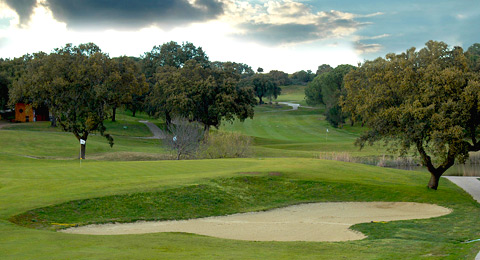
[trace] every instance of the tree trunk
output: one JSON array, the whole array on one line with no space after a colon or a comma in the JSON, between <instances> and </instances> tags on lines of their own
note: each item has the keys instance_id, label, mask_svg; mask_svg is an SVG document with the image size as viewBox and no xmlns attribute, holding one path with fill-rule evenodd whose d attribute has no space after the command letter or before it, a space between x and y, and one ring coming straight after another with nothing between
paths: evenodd
<instances>
[{"instance_id":1,"label":"tree trunk","mask_svg":"<svg viewBox=\"0 0 480 260\"><path fill-rule=\"evenodd\" d=\"M136 113L136 112L135 108L133 111L132 109L132 117L135 117Z\"/></svg>"},{"instance_id":2,"label":"tree trunk","mask_svg":"<svg viewBox=\"0 0 480 260\"><path fill-rule=\"evenodd\" d=\"M81 144L81 146L80 159L84 159L83 160L85 159L86 149L86 144Z\"/></svg>"},{"instance_id":3,"label":"tree trunk","mask_svg":"<svg viewBox=\"0 0 480 260\"><path fill-rule=\"evenodd\" d=\"M429 182L428 184L428 188L432 189L437 190L439 182L439 180L442 174L437 174L431 173L431 177Z\"/></svg>"},{"instance_id":4,"label":"tree trunk","mask_svg":"<svg viewBox=\"0 0 480 260\"><path fill-rule=\"evenodd\" d=\"M432 189L437 190L439 182L440 177L445 173L447 169L454 165L455 159L455 150L451 149L447 152L447 156L441 165L437 167L434 167L431 157L427 155L425 150L423 146L423 142L421 140L417 140L416 143L417 149L422 159L423 165L427 167L428 171L432 174L430 180L428 184L428 188Z\"/></svg>"},{"instance_id":5,"label":"tree trunk","mask_svg":"<svg viewBox=\"0 0 480 260\"><path fill-rule=\"evenodd\" d=\"M172 120L168 111L165 112L165 116L166 124L167 126L171 124L171 120Z\"/></svg>"},{"instance_id":6,"label":"tree trunk","mask_svg":"<svg viewBox=\"0 0 480 260\"><path fill-rule=\"evenodd\" d=\"M262 96L259 96L259 103L260 105L264 103L262 99Z\"/></svg>"},{"instance_id":7,"label":"tree trunk","mask_svg":"<svg viewBox=\"0 0 480 260\"><path fill-rule=\"evenodd\" d=\"M49 126L53 127L57 127L57 121L55 116L52 116L51 121L51 125Z\"/></svg>"},{"instance_id":8,"label":"tree trunk","mask_svg":"<svg viewBox=\"0 0 480 260\"><path fill-rule=\"evenodd\" d=\"M112 122L115 122L116 120L116 107L115 105L112 109L113 113L112 114Z\"/></svg>"}]
</instances>

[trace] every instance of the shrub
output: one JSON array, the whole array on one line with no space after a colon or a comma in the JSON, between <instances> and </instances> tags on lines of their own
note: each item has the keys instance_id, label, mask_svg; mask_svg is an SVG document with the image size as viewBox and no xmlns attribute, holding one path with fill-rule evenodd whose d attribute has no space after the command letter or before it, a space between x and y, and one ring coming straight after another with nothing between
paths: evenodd
<instances>
[{"instance_id":1,"label":"shrub","mask_svg":"<svg viewBox=\"0 0 480 260\"><path fill-rule=\"evenodd\" d=\"M199 157L204 158L212 159L219 158L244 158L249 156L252 152L251 147L252 141L252 137L246 136L239 133L229 132L220 132L219 131L210 133L204 142Z\"/></svg>"},{"instance_id":2,"label":"shrub","mask_svg":"<svg viewBox=\"0 0 480 260\"><path fill-rule=\"evenodd\" d=\"M166 126L168 131L163 132L165 137L164 142L167 148L176 152L176 159L179 160L182 156L186 158L196 154L200 146L201 142L204 138L205 132L201 125L197 122L190 122L184 118L175 118L170 125Z\"/></svg>"}]
</instances>

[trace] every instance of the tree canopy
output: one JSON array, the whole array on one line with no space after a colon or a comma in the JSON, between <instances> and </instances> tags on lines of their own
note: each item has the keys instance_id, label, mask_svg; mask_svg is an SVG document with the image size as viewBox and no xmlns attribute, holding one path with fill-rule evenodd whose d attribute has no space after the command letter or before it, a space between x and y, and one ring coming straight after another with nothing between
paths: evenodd
<instances>
[{"instance_id":1,"label":"tree canopy","mask_svg":"<svg viewBox=\"0 0 480 260\"><path fill-rule=\"evenodd\" d=\"M107 77L103 95L105 96L107 103L112 109L112 121L115 121L116 109L121 106L129 104L138 101L133 99L138 98L148 91L148 86L144 74L141 73L141 69L138 63L136 63L134 59L130 57L123 56L121 57L110 59L110 70ZM134 103L129 107L135 107Z\"/></svg>"},{"instance_id":2,"label":"tree canopy","mask_svg":"<svg viewBox=\"0 0 480 260\"><path fill-rule=\"evenodd\" d=\"M282 71L275 70L271 70L268 74L278 86L284 86L292 84L288 74Z\"/></svg>"},{"instance_id":3,"label":"tree canopy","mask_svg":"<svg viewBox=\"0 0 480 260\"><path fill-rule=\"evenodd\" d=\"M469 47L466 53L466 55L469 67L471 71L473 71L480 72L480 43L476 43Z\"/></svg>"},{"instance_id":4,"label":"tree canopy","mask_svg":"<svg viewBox=\"0 0 480 260\"><path fill-rule=\"evenodd\" d=\"M321 64L323 65L318 66L316 73L317 76L322 74L325 73L331 72L333 69L330 65L326 64Z\"/></svg>"},{"instance_id":5,"label":"tree canopy","mask_svg":"<svg viewBox=\"0 0 480 260\"><path fill-rule=\"evenodd\" d=\"M473 72L469 69L466 56L461 47L449 48L444 42L428 41L425 48L417 51L414 47L401 54L389 54L384 58L379 58L373 61L367 61L358 68L350 72L345 78L346 95L341 103L345 112L361 117L370 129L357 140L357 144L361 146L383 140L402 154L406 154L414 148L431 174L428 188L437 189L439 179L446 170L453 165L456 159L460 162L465 162L470 152L480 150L479 133L480 115L480 77L478 72Z\"/></svg>"},{"instance_id":6,"label":"tree canopy","mask_svg":"<svg viewBox=\"0 0 480 260\"><path fill-rule=\"evenodd\" d=\"M160 67L156 75L156 84L149 98L149 101L157 116L164 116L168 122L173 115L184 117L192 121L196 121L202 123L207 130L210 126L219 127L222 120L232 121L236 118L243 120L249 117L253 117L253 106L256 102L252 89L238 86L238 74L234 73L229 69L225 70L221 68L206 66L192 59L186 62L183 67L179 68L168 66Z\"/></svg>"},{"instance_id":7,"label":"tree canopy","mask_svg":"<svg viewBox=\"0 0 480 260\"><path fill-rule=\"evenodd\" d=\"M315 77L313 81L309 83L305 89L306 103L312 105L325 104L325 113L327 121L335 127L340 126L345 123L346 113L343 113L339 103L340 97L345 91L343 78L346 74L355 67L348 65L340 65L328 72L328 69Z\"/></svg>"},{"instance_id":8,"label":"tree canopy","mask_svg":"<svg viewBox=\"0 0 480 260\"><path fill-rule=\"evenodd\" d=\"M277 85L274 79L268 74L262 74L258 73L253 76L249 78L244 80L241 84L242 85L251 87L254 90L255 96L259 98L259 103L263 105L264 101L263 98L268 98L272 101L272 98L276 99L281 92L281 88Z\"/></svg>"},{"instance_id":9,"label":"tree canopy","mask_svg":"<svg viewBox=\"0 0 480 260\"><path fill-rule=\"evenodd\" d=\"M108 116L107 112L109 99L105 94L110 91L110 85L114 83L113 78L118 78L121 73L116 66L112 66L110 57L101 51L99 47L92 43L75 46L68 44L62 48L56 49L50 54L40 53L34 54L28 63L26 71L18 80L14 82L10 97L12 103L21 100L27 101L35 106L45 105L57 120L64 131L73 133L78 140L82 139L86 141L90 133L97 131L108 140L113 147L113 138L105 133L106 129L103 123ZM81 158L85 159L85 144L81 144ZM132 79L123 78L126 85L132 83Z\"/></svg>"},{"instance_id":10,"label":"tree canopy","mask_svg":"<svg viewBox=\"0 0 480 260\"><path fill-rule=\"evenodd\" d=\"M316 75L310 70L304 71L306 70L300 70L302 71L298 71L290 75L290 78L293 84L299 84L304 85L313 80Z\"/></svg>"}]
</instances>

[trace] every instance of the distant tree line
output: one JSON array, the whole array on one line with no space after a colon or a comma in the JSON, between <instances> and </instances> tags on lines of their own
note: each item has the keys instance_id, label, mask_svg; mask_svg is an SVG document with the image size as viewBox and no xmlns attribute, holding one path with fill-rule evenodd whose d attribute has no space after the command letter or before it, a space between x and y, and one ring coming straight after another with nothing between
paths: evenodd
<instances>
[{"instance_id":1,"label":"distant tree line","mask_svg":"<svg viewBox=\"0 0 480 260\"><path fill-rule=\"evenodd\" d=\"M110 118L114 122L117 108L123 106L131 110L134 116L137 111L144 111L153 116L164 118L169 125L173 116L183 117L190 121L200 122L207 131L211 126L219 127L222 120L231 121L235 119L243 120L254 117L253 106L257 104L256 93L251 79L256 75L248 65L232 62L211 62L201 47L197 47L190 43L179 44L175 42L169 42L160 46L156 46L141 58L125 57L111 58L96 45L91 43L74 46L69 44L48 54L41 52L10 60L0 60L0 108L10 107L19 102L30 103L35 107L46 106L55 120L65 131L73 133L77 139L86 141L91 133L95 131L106 137L111 146L114 140L107 132L103 122ZM85 144L81 144L81 158L85 158Z\"/></svg>"}]
</instances>

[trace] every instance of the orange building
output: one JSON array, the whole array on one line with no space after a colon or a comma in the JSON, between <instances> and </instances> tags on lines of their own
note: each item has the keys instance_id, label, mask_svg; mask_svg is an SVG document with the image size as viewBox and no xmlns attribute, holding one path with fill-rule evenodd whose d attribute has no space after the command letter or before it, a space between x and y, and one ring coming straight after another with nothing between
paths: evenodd
<instances>
[{"instance_id":1,"label":"orange building","mask_svg":"<svg viewBox=\"0 0 480 260\"><path fill-rule=\"evenodd\" d=\"M18 122L29 122L33 121L34 115L34 111L31 104L17 103L15 106L15 121Z\"/></svg>"},{"instance_id":2,"label":"orange building","mask_svg":"<svg viewBox=\"0 0 480 260\"><path fill-rule=\"evenodd\" d=\"M18 122L22 122L43 121L48 121L49 119L49 114L47 109L43 108L37 109L33 109L32 105L30 104L18 103L15 106L15 121Z\"/></svg>"}]
</instances>

